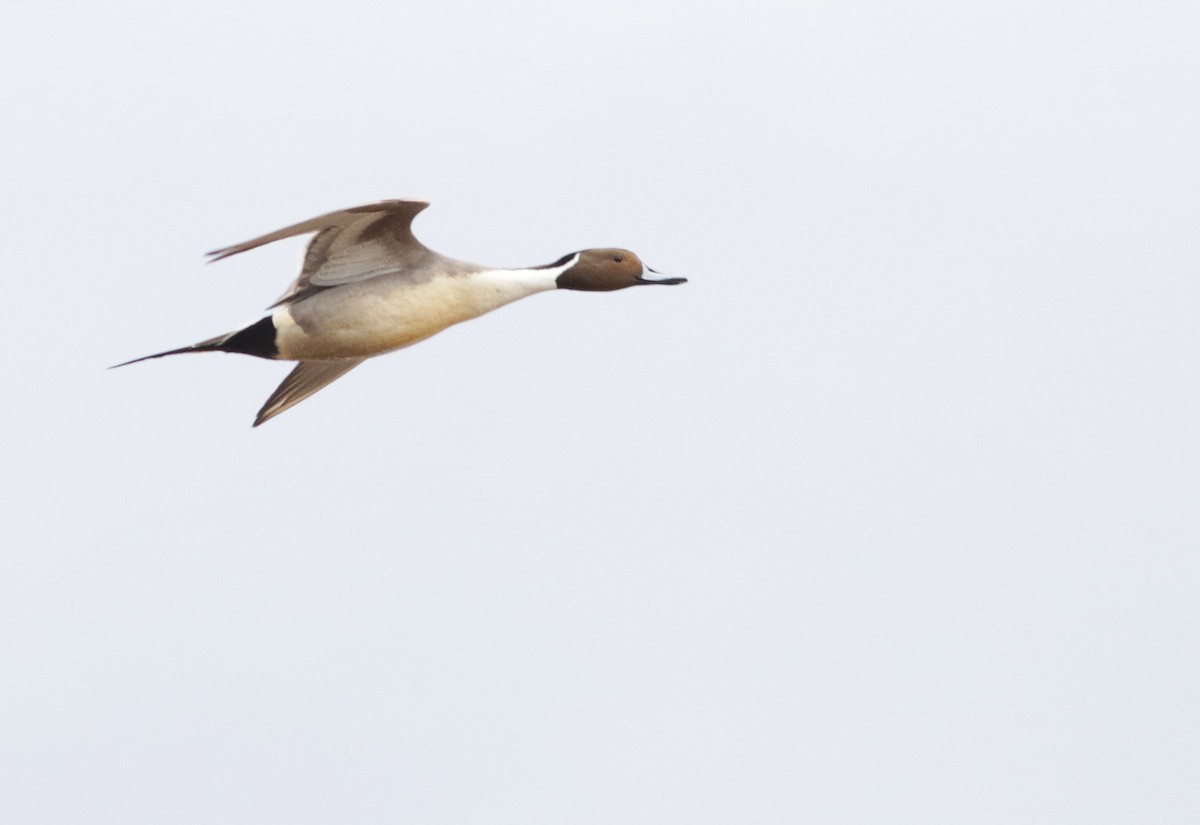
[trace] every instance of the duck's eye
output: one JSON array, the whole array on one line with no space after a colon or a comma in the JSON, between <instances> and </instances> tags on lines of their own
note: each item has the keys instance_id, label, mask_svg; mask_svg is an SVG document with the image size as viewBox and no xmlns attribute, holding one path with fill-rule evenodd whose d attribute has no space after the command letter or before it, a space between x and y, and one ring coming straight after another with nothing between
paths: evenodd
<instances>
[{"instance_id":1,"label":"duck's eye","mask_svg":"<svg viewBox=\"0 0 1200 825\"><path fill-rule=\"evenodd\" d=\"M619 254L615 255L614 254L613 261L616 262L621 262L624 260L624 256Z\"/></svg>"}]
</instances>

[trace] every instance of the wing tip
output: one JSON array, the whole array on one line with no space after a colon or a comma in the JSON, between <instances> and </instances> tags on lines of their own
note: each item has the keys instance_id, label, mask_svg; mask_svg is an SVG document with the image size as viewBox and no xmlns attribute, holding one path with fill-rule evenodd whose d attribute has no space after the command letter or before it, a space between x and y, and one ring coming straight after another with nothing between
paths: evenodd
<instances>
[{"instance_id":1,"label":"wing tip","mask_svg":"<svg viewBox=\"0 0 1200 825\"><path fill-rule=\"evenodd\" d=\"M267 421L297 405L363 362L364 359L342 359L333 361L300 361L271 395L257 413L251 428L256 428Z\"/></svg>"},{"instance_id":2,"label":"wing tip","mask_svg":"<svg viewBox=\"0 0 1200 825\"><path fill-rule=\"evenodd\" d=\"M242 248L242 244L213 250L203 254L206 258L205 264L210 264L231 256L245 250Z\"/></svg>"},{"instance_id":3,"label":"wing tip","mask_svg":"<svg viewBox=\"0 0 1200 825\"><path fill-rule=\"evenodd\" d=\"M329 213L292 225L245 242L213 250L205 253L206 263L210 264L269 243L296 235L322 231L333 226L322 222L330 218L342 215L406 209L410 212L410 220L430 205L430 201L419 199L388 199L373 203Z\"/></svg>"},{"instance_id":4,"label":"wing tip","mask_svg":"<svg viewBox=\"0 0 1200 825\"><path fill-rule=\"evenodd\" d=\"M286 404L282 405L276 404L276 400L273 396L257 413L251 427L256 428L270 420L291 406Z\"/></svg>"}]
</instances>

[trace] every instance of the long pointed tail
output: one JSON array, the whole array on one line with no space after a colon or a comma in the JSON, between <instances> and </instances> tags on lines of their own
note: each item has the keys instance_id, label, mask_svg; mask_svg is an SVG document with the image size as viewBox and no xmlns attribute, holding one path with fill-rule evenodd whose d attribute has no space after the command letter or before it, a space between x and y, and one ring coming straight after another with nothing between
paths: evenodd
<instances>
[{"instance_id":1,"label":"long pointed tail","mask_svg":"<svg viewBox=\"0 0 1200 825\"><path fill-rule=\"evenodd\" d=\"M137 358L111 366L107 369L112 369L147 360L155 359L171 355L196 352L220 351L221 348L219 344L220 338L189 346L157 353ZM220 336L223 338L228 336Z\"/></svg>"},{"instance_id":2,"label":"long pointed tail","mask_svg":"<svg viewBox=\"0 0 1200 825\"><path fill-rule=\"evenodd\" d=\"M137 358L109 367L111 369L143 361L177 354L218 351L240 353L271 359L276 358L279 354L275 338L276 330L270 315L255 323L240 330L222 335L188 346Z\"/></svg>"}]
</instances>

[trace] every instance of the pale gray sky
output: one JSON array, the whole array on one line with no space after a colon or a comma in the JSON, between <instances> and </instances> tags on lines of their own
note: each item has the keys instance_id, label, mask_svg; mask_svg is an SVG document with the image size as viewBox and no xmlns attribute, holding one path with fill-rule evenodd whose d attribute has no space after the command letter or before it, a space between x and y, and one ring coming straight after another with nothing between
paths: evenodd
<instances>
[{"instance_id":1,"label":"pale gray sky","mask_svg":"<svg viewBox=\"0 0 1200 825\"><path fill-rule=\"evenodd\" d=\"M0 820L16 823L1017 823L1195 822L1200 820L1200 438L1200 247L1200 9L1194 2L484 3L18 3L0 33L8 373L0 480ZM106 372L114 362L199 340L255 318L293 278L300 242L203 267L201 253L324 211L393 196L431 199L415 230L435 250L506 267L541 264L584 246L625 245L685 288L539 295L368 365L258 431L248 424L288 367L231 355L177 358Z\"/></svg>"}]
</instances>

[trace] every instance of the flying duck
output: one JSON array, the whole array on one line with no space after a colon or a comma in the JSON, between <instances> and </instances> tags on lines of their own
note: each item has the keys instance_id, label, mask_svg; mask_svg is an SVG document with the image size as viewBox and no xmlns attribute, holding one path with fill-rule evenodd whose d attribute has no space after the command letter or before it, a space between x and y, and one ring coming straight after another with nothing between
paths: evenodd
<instances>
[{"instance_id":1,"label":"flying duck","mask_svg":"<svg viewBox=\"0 0 1200 825\"><path fill-rule=\"evenodd\" d=\"M430 204L417 200L390 200L326 214L208 254L210 263L278 240L315 232L307 247L299 276L262 319L243 328L192 345L134 359L118 366L175 354L218 351L299 362L261 408L252 426L258 426L307 398L371 357L407 347L448 328L535 293L553 289L612 291L640 285L673 285L687 282L685 278L665 277L644 265L633 252L621 249L589 249L565 255L553 263L519 270L489 267L445 257L421 244L410 231L413 218Z\"/></svg>"}]
</instances>

